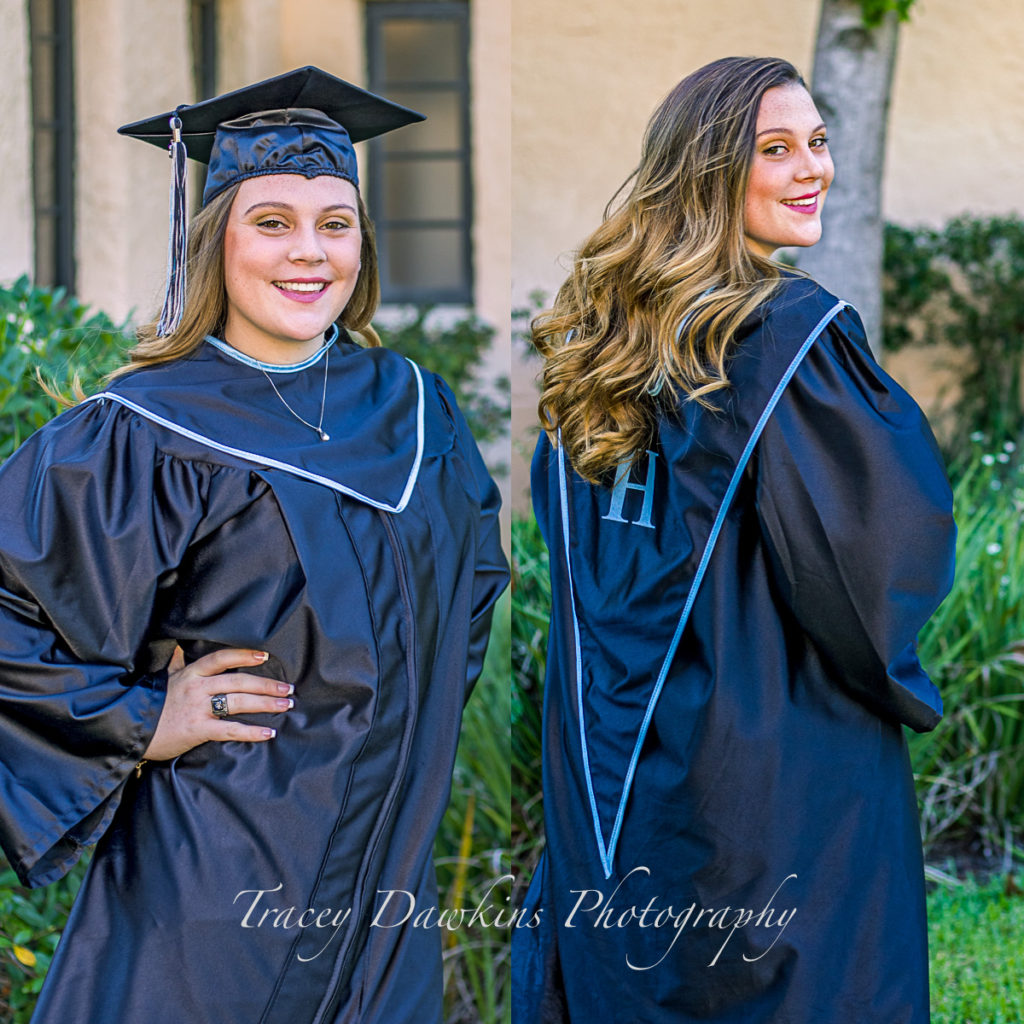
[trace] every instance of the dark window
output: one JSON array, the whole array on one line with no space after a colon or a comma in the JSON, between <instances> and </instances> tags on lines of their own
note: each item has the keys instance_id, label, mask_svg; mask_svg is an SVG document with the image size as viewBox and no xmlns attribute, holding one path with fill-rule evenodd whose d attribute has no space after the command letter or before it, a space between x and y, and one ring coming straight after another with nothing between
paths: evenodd
<instances>
[{"instance_id":1,"label":"dark window","mask_svg":"<svg viewBox=\"0 0 1024 1024\"><path fill-rule=\"evenodd\" d=\"M217 93L217 0L191 0L191 37L193 68L193 77L196 101L214 97Z\"/></svg>"},{"instance_id":2,"label":"dark window","mask_svg":"<svg viewBox=\"0 0 1024 1024\"><path fill-rule=\"evenodd\" d=\"M218 55L217 39L218 19L218 0L191 0L191 32L192 76L194 98L191 102L197 102L217 95ZM205 169L192 161L189 168L192 214L200 209L205 183Z\"/></svg>"},{"instance_id":3,"label":"dark window","mask_svg":"<svg viewBox=\"0 0 1024 1024\"><path fill-rule=\"evenodd\" d=\"M35 279L39 286L62 286L72 292L75 286L74 177L74 152L75 140L72 35L72 0L29 0L32 119L32 143Z\"/></svg>"},{"instance_id":4,"label":"dark window","mask_svg":"<svg viewBox=\"0 0 1024 1024\"><path fill-rule=\"evenodd\" d=\"M389 134L370 143L368 199L377 234L384 302L472 303L471 217L472 205L469 118L469 41L468 4L464 2L386 2L378 0L367 5L369 88L427 115L427 121Z\"/></svg>"}]
</instances>

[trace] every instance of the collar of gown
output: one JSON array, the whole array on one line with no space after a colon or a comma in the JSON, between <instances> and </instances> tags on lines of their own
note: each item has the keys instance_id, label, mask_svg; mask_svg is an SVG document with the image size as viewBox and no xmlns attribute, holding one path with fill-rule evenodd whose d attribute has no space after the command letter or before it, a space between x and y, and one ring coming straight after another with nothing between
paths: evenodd
<instances>
[{"instance_id":1,"label":"collar of gown","mask_svg":"<svg viewBox=\"0 0 1024 1024\"><path fill-rule=\"evenodd\" d=\"M421 372L414 363L384 348L363 349L351 343L339 343L336 329L321 349L300 363L283 366L258 362L212 337L189 357L129 374L86 401L115 401L155 423L212 450L228 454L268 470L285 472L327 487L382 510L401 513L412 494L422 459L424 443L424 392ZM318 421L326 374L323 427L331 438L325 442L285 406L283 399L308 422Z\"/></svg>"}]
</instances>

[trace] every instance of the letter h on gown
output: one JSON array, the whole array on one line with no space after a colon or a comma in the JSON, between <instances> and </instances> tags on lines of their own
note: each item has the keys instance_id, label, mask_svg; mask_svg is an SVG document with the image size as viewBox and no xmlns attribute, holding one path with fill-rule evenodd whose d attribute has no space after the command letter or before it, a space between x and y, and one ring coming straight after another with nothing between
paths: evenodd
<instances>
[{"instance_id":1,"label":"letter h on gown","mask_svg":"<svg viewBox=\"0 0 1024 1024\"><path fill-rule=\"evenodd\" d=\"M646 480L644 484L630 482L631 463L623 463L617 467L609 512L601 519L654 529L651 519L654 495L656 452L647 450L647 463ZM640 518L632 521L624 518L622 514L627 490L641 491L644 495Z\"/></svg>"}]
</instances>

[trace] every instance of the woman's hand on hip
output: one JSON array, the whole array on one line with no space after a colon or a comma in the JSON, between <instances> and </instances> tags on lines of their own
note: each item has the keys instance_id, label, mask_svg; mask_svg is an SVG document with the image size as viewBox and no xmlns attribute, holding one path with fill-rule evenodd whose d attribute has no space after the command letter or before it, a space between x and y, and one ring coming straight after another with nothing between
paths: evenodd
<instances>
[{"instance_id":1,"label":"woman's hand on hip","mask_svg":"<svg viewBox=\"0 0 1024 1024\"><path fill-rule=\"evenodd\" d=\"M290 709L295 703L289 696L295 687L278 680L229 670L262 664L268 657L267 653L245 649L223 649L204 656L186 666L180 646L175 651L169 666L166 698L156 730L144 755L145 759L158 761L171 759L206 741L226 741L261 742L271 739L277 733L275 729L233 721L230 716L237 714L278 713Z\"/></svg>"}]
</instances>

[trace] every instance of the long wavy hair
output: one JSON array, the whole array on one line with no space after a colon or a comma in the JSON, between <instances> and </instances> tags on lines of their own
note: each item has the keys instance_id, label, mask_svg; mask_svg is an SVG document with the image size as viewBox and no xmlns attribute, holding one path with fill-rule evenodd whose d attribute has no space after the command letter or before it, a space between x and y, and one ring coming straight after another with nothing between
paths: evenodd
<instances>
[{"instance_id":1,"label":"long wavy hair","mask_svg":"<svg viewBox=\"0 0 1024 1024\"><path fill-rule=\"evenodd\" d=\"M607 205L601 225L582 245L551 309L532 321L532 342L545 358L539 414L551 437L558 429L569 461L581 476L598 483L620 464L631 461L651 443L660 406L683 399L714 408L713 393L727 387L726 363L739 325L772 294L781 277L779 265L749 249L744 236L744 203L756 138L756 123L762 95L772 87L805 83L792 64L776 58L724 58L704 66L681 81L654 112L645 132L640 162Z\"/></svg>"},{"instance_id":2,"label":"long wavy hair","mask_svg":"<svg viewBox=\"0 0 1024 1024\"><path fill-rule=\"evenodd\" d=\"M158 316L136 330L137 343L128 353L129 362L109 374L110 379L142 367L156 365L187 356L197 349L207 335L221 335L226 321L228 306L224 269L224 241L230 210L240 184L235 184L216 197L196 214L190 226L188 242L188 271L185 301L180 326L167 337L157 337ZM362 199L359 195L357 205L361 233L360 270L353 293L338 319L338 324L359 334L370 347L382 344L370 322L380 302L379 272L374 228Z\"/></svg>"}]
</instances>

